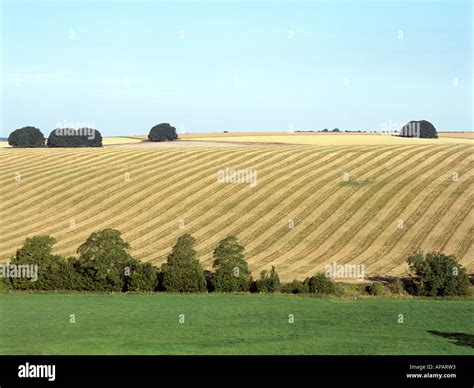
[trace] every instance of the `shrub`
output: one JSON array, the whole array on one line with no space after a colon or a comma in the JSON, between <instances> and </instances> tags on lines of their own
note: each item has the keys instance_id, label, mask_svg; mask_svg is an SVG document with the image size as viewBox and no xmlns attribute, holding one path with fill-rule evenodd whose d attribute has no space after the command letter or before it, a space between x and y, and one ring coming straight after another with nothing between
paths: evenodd
<instances>
[{"instance_id":1,"label":"shrub","mask_svg":"<svg viewBox=\"0 0 474 388\"><path fill-rule=\"evenodd\" d=\"M19 278L11 277L10 281L13 288L19 290L66 290L71 289L74 285L75 272L71 261L60 256L52 254L52 248L56 241L53 237L46 235L40 235L26 239L22 247L18 249L15 256L11 260L9 264L17 267L28 265L37 266L37 279L31 278Z\"/></svg>"},{"instance_id":2,"label":"shrub","mask_svg":"<svg viewBox=\"0 0 474 388\"><path fill-rule=\"evenodd\" d=\"M135 260L132 265L132 267L130 270L130 275L126 281L125 290L128 291L143 292L147 292L154 291L157 287L157 268L149 263L142 263Z\"/></svg>"},{"instance_id":3,"label":"shrub","mask_svg":"<svg viewBox=\"0 0 474 388\"><path fill-rule=\"evenodd\" d=\"M263 293L272 293L280 291L280 280L277 272L275 266L272 266L272 269L268 272L267 270L263 270L260 275L260 279L256 281L256 288L258 292Z\"/></svg>"},{"instance_id":4,"label":"shrub","mask_svg":"<svg viewBox=\"0 0 474 388\"><path fill-rule=\"evenodd\" d=\"M318 273L305 281L308 288L308 292L314 294L338 294L338 289L334 281L330 277L326 277L324 273Z\"/></svg>"},{"instance_id":5,"label":"shrub","mask_svg":"<svg viewBox=\"0 0 474 388\"><path fill-rule=\"evenodd\" d=\"M430 252L425 255L419 250L407 258L412 279L415 294L427 296L441 296L464 295L468 294L469 290L469 279L465 269L460 265L454 256L436 252Z\"/></svg>"},{"instance_id":6,"label":"shrub","mask_svg":"<svg viewBox=\"0 0 474 388\"><path fill-rule=\"evenodd\" d=\"M90 236L77 250L79 258L76 264L76 270L82 275L88 278L89 282L84 283L96 291L122 291L125 287L125 269L132 267L134 262L132 258L128 253L129 245L121 238L121 234L118 230L110 229L105 229L92 233Z\"/></svg>"},{"instance_id":7,"label":"shrub","mask_svg":"<svg viewBox=\"0 0 474 388\"><path fill-rule=\"evenodd\" d=\"M150 131L148 137L149 141L161 142L164 141L172 141L177 139L178 137L176 133L176 128L167 123L162 123L153 127Z\"/></svg>"},{"instance_id":8,"label":"shrub","mask_svg":"<svg viewBox=\"0 0 474 388\"><path fill-rule=\"evenodd\" d=\"M367 285L366 290L369 295L378 296L383 295L385 292L385 288L383 284L381 283L374 282L373 284Z\"/></svg>"},{"instance_id":9,"label":"shrub","mask_svg":"<svg viewBox=\"0 0 474 388\"><path fill-rule=\"evenodd\" d=\"M282 286L281 292L285 293L300 294L304 293L308 293L308 288L307 284L301 281L297 280L293 280L291 283L287 283Z\"/></svg>"},{"instance_id":10,"label":"shrub","mask_svg":"<svg viewBox=\"0 0 474 388\"><path fill-rule=\"evenodd\" d=\"M10 146L15 147L32 148L45 146L45 139L43 133L37 128L31 126L27 126L19 129L14 130L8 137L8 142Z\"/></svg>"},{"instance_id":11,"label":"shrub","mask_svg":"<svg viewBox=\"0 0 474 388\"><path fill-rule=\"evenodd\" d=\"M89 128L83 128L76 130L69 128L57 128L50 133L47 143L48 147L63 147L67 148L74 147L102 147L102 137L101 133L97 130Z\"/></svg>"},{"instance_id":12,"label":"shrub","mask_svg":"<svg viewBox=\"0 0 474 388\"><path fill-rule=\"evenodd\" d=\"M405 291L405 286L403 282L399 277L395 277L389 282L388 287L389 291L393 294L403 294Z\"/></svg>"},{"instance_id":13,"label":"shrub","mask_svg":"<svg viewBox=\"0 0 474 388\"><path fill-rule=\"evenodd\" d=\"M237 236L229 236L220 241L213 254L214 259L213 266L216 270L211 279L212 279L213 288L217 291L224 292L230 292L247 291L249 290L251 274L244 256L244 247L238 244Z\"/></svg>"},{"instance_id":14,"label":"shrub","mask_svg":"<svg viewBox=\"0 0 474 388\"><path fill-rule=\"evenodd\" d=\"M163 287L165 291L176 292L201 292L206 290L206 283L203 269L196 257L196 252L194 249L195 239L189 234L185 234L179 238L168 257L167 262L163 264L161 269L163 274Z\"/></svg>"},{"instance_id":15,"label":"shrub","mask_svg":"<svg viewBox=\"0 0 474 388\"><path fill-rule=\"evenodd\" d=\"M2 292L9 291L13 289L12 285L10 281L10 279L2 277L0 279L0 292Z\"/></svg>"}]
</instances>

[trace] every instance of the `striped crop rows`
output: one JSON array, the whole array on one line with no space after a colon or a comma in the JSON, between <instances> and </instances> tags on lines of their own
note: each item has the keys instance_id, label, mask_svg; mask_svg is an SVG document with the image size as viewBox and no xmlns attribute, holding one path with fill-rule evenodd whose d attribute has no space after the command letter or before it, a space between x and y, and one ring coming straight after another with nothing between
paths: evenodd
<instances>
[{"instance_id":1,"label":"striped crop rows","mask_svg":"<svg viewBox=\"0 0 474 388\"><path fill-rule=\"evenodd\" d=\"M7 261L27 237L38 234L51 234L57 239L56 252L71 256L92 231L108 227L119 229L131 246L134 257L157 264L163 262L178 236L186 232L196 236L199 257L205 266L211 265L213 247L228 234L236 234L246 248L247 258L255 276L260 270L276 265L282 279L302 278L324 269L324 265L334 262L341 264L364 264L367 275L400 275L406 270L405 257L415 249L438 250L455 254L470 271L474 270L473 243L473 203L474 171L472 146L461 144L411 144L407 145L247 147L217 148L156 148L54 149L7 149L1 151L0 178L1 205L0 261ZM244 183L218 183L217 172L226 168L257 171L258 183L254 188ZM343 181L344 174L350 178L348 182Z\"/></svg>"}]
</instances>

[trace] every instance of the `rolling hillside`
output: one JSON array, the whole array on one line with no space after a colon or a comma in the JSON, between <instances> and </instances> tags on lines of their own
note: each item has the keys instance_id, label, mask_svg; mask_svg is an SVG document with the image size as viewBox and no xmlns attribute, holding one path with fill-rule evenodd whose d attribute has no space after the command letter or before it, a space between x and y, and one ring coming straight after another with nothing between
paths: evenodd
<instances>
[{"instance_id":1,"label":"rolling hillside","mask_svg":"<svg viewBox=\"0 0 474 388\"><path fill-rule=\"evenodd\" d=\"M473 147L469 144L410 141L405 144L341 145L316 146L312 145L170 148L36 149L1 149L0 190L1 201L0 260L7 261L27 237L38 234L51 234L57 238L56 252L71 255L92 231L107 227L119 229L131 245L133 257L158 264L163 262L179 235L188 231L196 237L199 256L205 266L210 266L213 250L219 240L230 234L236 234L246 248L246 255L255 276L263 269L276 265L282 279L302 278L321 270L330 262L364 264L366 275L402 274L405 270L405 256L418 247L428 251L434 249L456 254L470 271L474 271L474 189ZM225 184L217 182L217 172L227 167L233 169L256 169L259 183L254 188L247 184ZM453 172L458 173L458 180L453 180ZM349 181L342 181L345 172ZM405 226L399 229L400 218ZM295 227L288 227L291 219Z\"/></svg>"}]
</instances>

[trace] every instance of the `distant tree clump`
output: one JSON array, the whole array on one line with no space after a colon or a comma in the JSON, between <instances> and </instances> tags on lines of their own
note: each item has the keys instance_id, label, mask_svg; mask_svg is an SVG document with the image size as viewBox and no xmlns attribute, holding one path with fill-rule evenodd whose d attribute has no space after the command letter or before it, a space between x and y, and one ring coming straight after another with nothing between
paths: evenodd
<instances>
[{"instance_id":1,"label":"distant tree clump","mask_svg":"<svg viewBox=\"0 0 474 388\"><path fill-rule=\"evenodd\" d=\"M430 296L441 296L464 295L468 293L469 287L469 279L465 268L460 265L454 256L436 252L430 252L425 255L419 250L407 258L414 288L412 291L417 295Z\"/></svg>"},{"instance_id":2,"label":"distant tree clump","mask_svg":"<svg viewBox=\"0 0 474 388\"><path fill-rule=\"evenodd\" d=\"M45 147L45 139L43 134L38 128L29 126L18 129L14 130L8 137L8 141L9 145L13 147L28 148Z\"/></svg>"},{"instance_id":3,"label":"distant tree clump","mask_svg":"<svg viewBox=\"0 0 474 388\"><path fill-rule=\"evenodd\" d=\"M195 239L189 234L185 234L179 238L168 257L167 262L163 264L161 268L162 274L162 283L164 291L175 292L201 292L206 291L206 282L203 269L196 257L196 252L194 249Z\"/></svg>"},{"instance_id":4,"label":"distant tree clump","mask_svg":"<svg viewBox=\"0 0 474 388\"><path fill-rule=\"evenodd\" d=\"M178 137L176 132L176 128L171 126L169 123L162 123L153 127L150 131L148 137L149 141L159 142L176 140Z\"/></svg>"},{"instance_id":5,"label":"distant tree clump","mask_svg":"<svg viewBox=\"0 0 474 388\"><path fill-rule=\"evenodd\" d=\"M335 128L331 131L334 132L339 132L341 131L337 128Z\"/></svg>"},{"instance_id":6,"label":"distant tree clump","mask_svg":"<svg viewBox=\"0 0 474 388\"><path fill-rule=\"evenodd\" d=\"M429 122L425 120L419 121L411 121L407 124L401 128L399 136L404 137L432 138L438 138L437 132L434 126Z\"/></svg>"},{"instance_id":7,"label":"distant tree clump","mask_svg":"<svg viewBox=\"0 0 474 388\"><path fill-rule=\"evenodd\" d=\"M89 138L89 134L87 137L87 146L90 147L103 147L103 139L101 133L97 130L93 130L93 133L91 129L87 128L88 129L82 129L83 133L90 133L88 134L94 133Z\"/></svg>"},{"instance_id":8,"label":"distant tree clump","mask_svg":"<svg viewBox=\"0 0 474 388\"><path fill-rule=\"evenodd\" d=\"M326 128L321 131L323 132L328 132L330 131Z\"/></svg>"},{"instance_id":9,"label":"distant tree clump","mask_svg":"<svg viewBox=\"0 0 474 388\"><path fill-rule=\"evenodd\" d=\"M212 282L215 290L222 292L229 292L248 291L250 286L251 274L244 256L244 248L238 244L237 236L229 236L228 237L220 241L213 254L214 258L213 266L216 270L212 277Z\"/></svg>"},{"instance_id":10,"label":"distant tree clump","mask_svg":"<svg viewBox=\"0 0 474 388\"><path fill-rule=\"evenodd\" d=\"M67 148L72 147L102 147L102 136L99 131L91 128L82 128L77 130L70 128L57 128L50 133L47 143L48 147L56 148L57 147Z\"/></svg>"},{"instance_id":11,"label":"distant tree clump","mask_svg":"<svg viewBox=\"0 0 474 388\"><path fill-rule=\"evenodd\" d=\"M270 293L279 292L281 285L279 276L274 265L272 267L271 271L263 270L260 275L260 279L256 283L256 288L258 292L263 293Z\"/></svg>"}]
</instances>

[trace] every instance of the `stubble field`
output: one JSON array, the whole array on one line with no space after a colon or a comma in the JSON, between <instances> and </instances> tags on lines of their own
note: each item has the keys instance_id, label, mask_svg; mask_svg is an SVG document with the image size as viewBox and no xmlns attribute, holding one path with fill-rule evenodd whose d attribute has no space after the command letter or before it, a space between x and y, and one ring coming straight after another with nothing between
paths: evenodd
<instances>
[{"instance_id":1,"label":"stubble field","mask_svg":"<svg viewBox=\"0 0 474 388\"><path fill-rule=\"evenodd\" d=\"M474 269L473 222L474 189L473 147L469 139L442 139L438 142L422 139L403 139L403 145L398 142L345 144L352 138L370 139L371 135L342 135L342 145L299 144L238 146L200 147L107 147L100 149L2 149L0 170L1 198L0 261L7 261L30 235L49 234L57 238L56 252L69 255L94 231L108 227L119 229L131 246L132 256L158 264L163 262L178 237L187 231L196 237L199 259L208 268L212 261L212 252L218 241L230 234L235 234L246 249L246 257L255 275L275 264L282 280L301 279L324 269L325 264L364 264L366 275L401 275L406 269L405 257L417 248L455 254L471 273ZM218 183L218 172L225 169L257 171L256 187L243 183Z\"/></svg>"}]
</instances>

